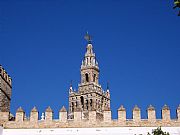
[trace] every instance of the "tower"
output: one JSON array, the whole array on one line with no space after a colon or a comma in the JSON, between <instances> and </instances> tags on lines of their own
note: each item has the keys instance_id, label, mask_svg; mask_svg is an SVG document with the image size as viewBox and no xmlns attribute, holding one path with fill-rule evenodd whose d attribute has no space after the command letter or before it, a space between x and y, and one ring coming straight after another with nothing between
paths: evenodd
<instances>
[{"instance_id":1,"label":"tower","mask_svg":"<svg viewBox=\"0 0 180 135\"><path fill-rule=\"evenodd\" d=\"M108 87L106 91L104 91L99 83L99 74L100 72L97 60L94 52L93 51L93 46L92 44L90 35L87 33L85 37L86 41L87 39L87 44L85 56L82 62L80 70L81 80L79 85L78 86L78 91L74 91L72 85L70 86L69 93L69 118L73 118L73 115L74 111L81 111L82 113L82 117L84 118L88 118L88 112L91 111L96 111L97 115L104 117L103 116L103 111L106 110L110 110L110 94L109 89Z\"/></svg>"},{"instance_id":2,"label":"tower","mask_svg":"<svg viewBox=\"0 0 180 135\"><path fill-rule=\"evenodd\" d=\"M10 110L11 92L12 90L12 80L11 78L0 64L0 112L9 112Z\"/></svg>"}]
</instances>

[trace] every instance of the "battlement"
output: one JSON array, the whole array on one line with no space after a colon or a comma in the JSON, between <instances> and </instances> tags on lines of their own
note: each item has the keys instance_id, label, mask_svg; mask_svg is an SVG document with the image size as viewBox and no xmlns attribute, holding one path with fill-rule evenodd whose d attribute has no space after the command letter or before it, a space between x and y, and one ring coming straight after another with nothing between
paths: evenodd
<instances>
[{"instance_id":1,"label":"battlement","mask_svg":"<svg viewBox=\"0 0 180 135\"><path fill-rule=\"evenodd\" d=\"M0 112L7 112L10 110L11 92L12 94L12 80L11 78L2 66L0 64Z\"/></svg>"},{"instance_id":2,"label":"battlement","mask_svg":"<svg viewBox=\"0 0 180 135\"><path fill-rule=\"evenodd\" d=\"M33 128L74 128L101 127L160 127L158 126L165 127L179 127L180 125L180 104L176 111L177 113L177 118L175 119L171 119L170 114L170 110L168 106L166 105L165 104L161 111L162 115L161 119L156 119L156 113L155 109L151 104L147 109L147 119L141 119L141 111L139 107L135 106L132 111L132 119L127 119L126 116L126 110L122 105L118 110L118 119L112 119L111 114L111 110L105 110L103 113L103 118L99 118L98 113L95 111L89 111L88 117L84 117L82 112L80 111L75 111L74 114L74 118L72 119L68 119L68 113L65 107L62 107L59 112L59 119L53 119L53 110L49 107L47 108L41 117L41 119L38 111L35 106L32 110L31 110L29 119L27 118L24 111L21 107L17 109L15 116L15 119L9 119L10 117L8 112L0 112L0 124L2 124L4 128L26 128L24 129Z\"/></svg>"},{"instance_id":3,"label":"battlement","mask_svg":"<svg viewBox=\"0 0 180 135\"><path fill-rule=\"evenodd\" d=\"M7 129L29 129L52 128L83 128L114 127L174 127L180 127L180 106L176 109L177 115L176 119L171 119L170 110L166 104L161 110L161 119L156 119L156 112L155 108L151 105L147 108L147 118L142 120L141 113L141 109L137 105L133 108L132 113L132 118L127 120L126 113L126 109L121 105L118 111L118 119L112 119L112 113L110 107L110 92L108 84L106 89L104 93L104 91L99 83L99 75L100 73L97 60L95 57L95 53L93 53L93 47L91 43L91 39L87 32L86 38L88 42L87 49L85 56L82 62L80 73L81 73L81 81L78 87L78 91L74 91L71 83L69 91L69 107L67 110L63 106L59 111L59 118L54 120L53 110L49 106L42 115L39 113L37 108L35 106L30 112L30 116L26 116L25 111L21 107L17 109L16 114L13 116L10 112L10 106L12 87L12 79L3 68L0 64L0 125Z\"/></svg>"},{"instance_id":4,"label":"battlement","mask_svg":"<svg viewBox=\"0 0 180 135\"><path fill-rule=\"evenodd\" d=\"M10 75L8 75L8 74L2 66L1 64L0 66L0 75L5 82L11 87L12 87L12 77L11 79Z\"/></svg>"}]
</instances>

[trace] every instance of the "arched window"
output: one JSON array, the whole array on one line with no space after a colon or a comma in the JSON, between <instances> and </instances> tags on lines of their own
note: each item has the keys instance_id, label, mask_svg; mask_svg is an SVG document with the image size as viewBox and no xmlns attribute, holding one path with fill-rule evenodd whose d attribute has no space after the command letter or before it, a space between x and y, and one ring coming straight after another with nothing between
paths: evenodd
<instances>
[{"instance_id":1,"label":"arched window","mask_svg":"<svg viewBox=\"0 0 180 135\"><path fill-rule=\"evenodd\" d=\"M88 111L88 100L86 100L86 108Z\"/></svg>"},{"instance_id":2,"label":"arched window","mask_svg":"<svg viewBox=\"0 0 180 135\"><path fill-rule=\"evenodd\" d=\"M92 62L92 60L90 56L90 65Z\"/></svg>"},{"instance_id":3,"label":"arched window","mask_svg":"<svg viewBox=\"0 0 180 135\"><path fill-rule=\"evenodd\" d=\"M80 98L83 111L84 109L84 97L82 95Z\"/></svg>"},{"instance_id":4,"label":"arched window","mask_svg":"<svg viewBox=\"0 0 180 135\"><path fill-rule=\"evenodd\" d=\"M86 82L89 82L89 78L88 73L85 74Z\"/></svg>"},{"instance_id":5,"label":"arched window","mask_svg":"<svg viewBox=\"0 0 180 135\"><path fill-rule=\"evenodd\" d=\"M93 82L96 82L96 74L94 74L93 78Z\"/></svg>"},{"instance_id":6,"label":"arched window","mask_svg":"<svg viewBox=\"0 0 180 135\"><path fill-rule=\"evenodd\" d=\"M74 103L72 101L72 112L74 112Z\"/></svg>"},{"instance_id":7,"label":"arched window","mask_svg":"<svg viewBox=\"0 0 180 135\"><path fill-rule=\"evenodd\" d=\"M92 108L92 99L90 99L90 105Z\"/></svg>"}]
</instances>

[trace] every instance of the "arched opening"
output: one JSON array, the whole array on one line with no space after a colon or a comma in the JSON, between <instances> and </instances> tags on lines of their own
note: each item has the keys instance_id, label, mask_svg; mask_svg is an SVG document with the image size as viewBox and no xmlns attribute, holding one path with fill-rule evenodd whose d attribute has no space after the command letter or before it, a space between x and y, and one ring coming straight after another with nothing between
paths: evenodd
<instances>
[{"instance_id":1,"label":"arched opening","mask_svg":"<svg viewBox=\"0 0 180 135\"><path fill-rule=\"evenodd\" d=\"M76 109L78 106L78 102L76 100Z\"/></svg>"},{"instance_id":2,"label":"arched opening","mask_svg":"<svg viewBox=\"0 0 180 135\"><path fill-rule=\"evenodd\" d=\"M93 78L93 82L96 82L96 74L94 74Z\"/></svg>"},{"instance_id":3,"label":"arched opening","mask_svg":"<svg viewBox=\"0 0 180 135\"><path fill-rule=\"evenodd\" d=\"M90 106L92 109L92 99L90 99Z\"/></svg>"},{"instance_id":4,"label":"arched opening","mask_svg":"<svg viewBox=\"0 0 180 135\"><path fill-rule=\"evenodd\" d=\"M84 109L84 97L82 95L80 98L83 111Z\"/></svg>"},{"instance_id":5,"label":"arched opening","mask_svg":"<svg viewBox=\"0 0 180 135\"><path fill-rule=\"evenodd\" d=\"M72 101L72 112L74 112L74 103Z\"/></svg>"},{"instance_id":6,"label":"arched opening","mask_svg":"<svg viewBox=\"0 0 180 135\"><path fill-rule=\"evenodd\" d=\"M89 82L89 78L88 73L85 74L86 82Z\"/></svg>"},{"instance_id":7,"label":"arched opening","mask_svg":"<svg viewBox=\"0 0 180 135\"><path fill-rule=\"evenodd\" d=\"M88 106L88 100L86 100L86 109L88 110L89 109Z\"/></svg>"},{"instance_id":8,"label":"arched opening","mask_svg":"<svg viewBox=\"0 0 180 135\"><path fill-rule=\"evenodd\" d=\"M90 56L90 65L92 62L92 60Z\"/></svg>"}]
</instances>

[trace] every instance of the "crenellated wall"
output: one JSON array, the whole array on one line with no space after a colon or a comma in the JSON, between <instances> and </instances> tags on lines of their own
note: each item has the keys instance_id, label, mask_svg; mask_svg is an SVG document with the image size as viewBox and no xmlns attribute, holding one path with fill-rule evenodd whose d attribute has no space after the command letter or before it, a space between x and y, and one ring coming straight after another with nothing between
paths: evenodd
<instances>
[{"instance_id":1,"label":"crenellated wall","mask_svg":"<svg viewBox=\"0 0 180 135\"><path fill-rule=\"evenodd\" d=\"M13 121L8 120L9 116L9 112L0 112L0 124L2 124L4 128L10 129L13 128L26 128L24 129L33 128L67 128L96 127L159 127L157 126L166 127L180 127L180 105L177 109L177 119L171 119L170 114L170 110L168 106L166 105L165 104L161 111L162 113L162 118L160 119L156 119L156 114L155 109L151 104L147 109L147 119L141 119L141 112L140 108L136 105L132 111L132 115L133 113L132 119L126 119L126 110L122 105L118 110L118 118L117 120L113 120L111 116L111 110L107 110L103 112L103 119L98 119L96 111L90 111L88 116L90 117L88 118L83 118L82 112L78 111L74 112L74 119L68 119L67 115L68 115L67 111L65 107L62 107L59 112L59 119L53 119L53 112L51 108L49 106L45 111L45 117L44 119L41 115L41 119L42 120L38 119L40 115L39 115L38 111L35 106L32 110L31 110L29 119L26 118L24 110L21 107L17 109L15 120Z\"/></svg>"},{"instance_id":2,"label":"crenellated wall","mask_svg":"<svg viewBox=\"0 0 180 135\"><path fill-rule=\"evenodd\" d=\"M0 64L0 112L6 112L10 111L10 103L11 99L12 87L12 80L11 78L2 66Z\"/></svg>"},{"instance_id":3,"label":"crenellated wall","mask_svg":"<svg viewBox=\"0 0 180 135\"><path fill-rule=\"evenodd\" d=\"M5 81L9 84L8 85L12 86L12 78L10 76L5 70L2 66L1 64L0 66L0 74L4 80Z\"/></svg>"}]
</instances>

